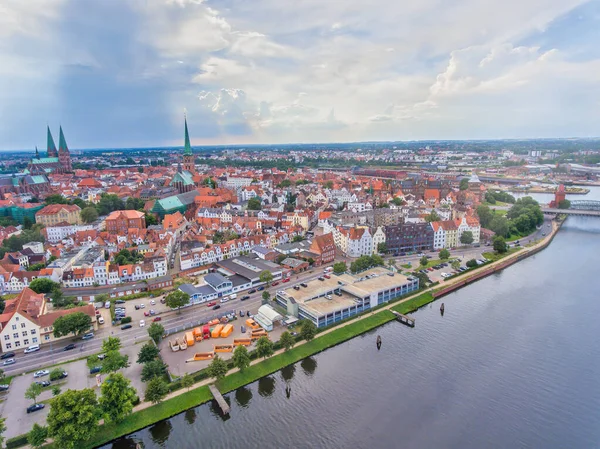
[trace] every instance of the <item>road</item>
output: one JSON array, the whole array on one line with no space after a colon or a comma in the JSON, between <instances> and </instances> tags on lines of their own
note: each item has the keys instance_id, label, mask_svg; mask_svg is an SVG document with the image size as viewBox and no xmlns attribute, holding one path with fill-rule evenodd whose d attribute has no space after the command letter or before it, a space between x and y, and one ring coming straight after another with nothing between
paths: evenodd
<instances>
[{"instance_id":1,"label":"road","mask_svg":"<svg viewBox=\"0 0 600 449\"><path fill-rule=\"evenodd\" d=\"M121 331L120 326L109 326L102 327L96 331L93 339L85 341L78 338L43 344L41 350L27 355L17 351L16 361L14 365L2 367L7 375L16 375L48 366L73 360L101 352L102 340L110 336L120 337L124 347L148 338L147 327L140 327L135 322L133 328ZM213 318L221 316L232 311L248 310L254 315L262 303L262 290L251 295L250 299L242 302L239 298L248 293L244 292L238 293L238 298L221 305L221 309L216 311L204 304L195 305L181 309L180 315L175 310L160 314L161 322L167 333L175 331L191 323L206 322ZM298 275L293 277L291 282L266 289L273 298L277 290L283 285L287 287L299 283L315 279L322 275L322 267ZM64 346L72 342L76 343L77 347L73 350L63 351ZM147 326L151 324L151 319L147 319Z\"/></svg>"}]
</instances>

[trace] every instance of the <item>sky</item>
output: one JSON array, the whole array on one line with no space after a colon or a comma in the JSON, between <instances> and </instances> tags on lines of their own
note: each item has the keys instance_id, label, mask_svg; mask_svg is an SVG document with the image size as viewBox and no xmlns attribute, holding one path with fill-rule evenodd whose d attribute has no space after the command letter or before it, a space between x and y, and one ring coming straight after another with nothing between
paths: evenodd
<instances>
[{"instance_id":1,"label":"sky","mask_svg":"<svg viewBox=\"0 0 600 449\"><path fill-rule=\"evenodd\" d=\"M1 0L0 5L0 150L45 148L47 124L57 137L60 124L71 148L143 147L183 144L183 117L186 112L193 145L440 139L473 139L600 136L600 1L573 0L326 0Z\"/></svg>"}]
</instances>

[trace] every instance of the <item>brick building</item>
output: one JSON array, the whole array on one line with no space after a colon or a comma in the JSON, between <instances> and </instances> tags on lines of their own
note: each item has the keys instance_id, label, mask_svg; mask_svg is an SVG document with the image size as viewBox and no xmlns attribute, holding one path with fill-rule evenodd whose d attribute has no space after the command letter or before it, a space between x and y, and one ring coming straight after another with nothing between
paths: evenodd
<instances>
[{"instance_id":1,"label":"brick building","mask_svg":"<svg viewBox=\"0 0 600 449\"><path fill-rule=\"evenodd\" d=\"M134 210L121 210L112 212L106 219L106 229L109 233L122 234L127 234L130 229L142 229L146 228L145 217L144 213Z\"/></svg>"},{"instance_id":2,"label":"brick building","mask_svg":"<svg viewBox=\"0 0 600 449\"><path fill-rule=\"evenodd\" d=\"M434 232L432 226L428 223L408 223L385 227L386 241L387 250L396 253L403 253L417 251L427 251L433 249L434 239Z\"/></svg>"}]
</instances>

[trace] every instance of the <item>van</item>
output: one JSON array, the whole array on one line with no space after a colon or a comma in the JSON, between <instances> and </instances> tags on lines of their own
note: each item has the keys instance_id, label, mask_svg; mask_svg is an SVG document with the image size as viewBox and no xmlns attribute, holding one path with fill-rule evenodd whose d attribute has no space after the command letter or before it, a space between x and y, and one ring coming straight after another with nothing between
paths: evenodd
<instances>
[{"instance_id":1,"label":"van","mask_svg":"<svg viewBox=\"0 0 600 449\"><path fill-rule=\"evenodd\" d=\"M221 298L220 301L222 303L224 303L230 300L232 298L228 297L223 297L225 298Z\"/></svg>"},{"instance_id":2,"label":"van","mask_svg":"<svg viewBox=\"0 0 600 449\"><path fill-rule=\"evenodd\" d=\"M229 299L233 299L232 300L237 298L237 294L233 293L235 294L231 294L229 297Z\"/></svg>"},{"instance_id":3,"label":"van","mask_svg":"<svg viewBox=\"0 0 600 449\"><path fill-rule=\"evenodd\" d=\"M110 301L106 301L104 305L104 306L106 309L110 309L111 304Z\"/></svg>"},{"instance_id":4,"label":"van","mask_svg":"<svg viewBox=\"0 0 600 449\"><path fill-rule=\"evenodd\" d=\"M40 350L40 345L38 344L39 345L35 345L29 346L29 347L25 349L24 353L26 354L38 351Z\"/></svg>"}]
</instances>

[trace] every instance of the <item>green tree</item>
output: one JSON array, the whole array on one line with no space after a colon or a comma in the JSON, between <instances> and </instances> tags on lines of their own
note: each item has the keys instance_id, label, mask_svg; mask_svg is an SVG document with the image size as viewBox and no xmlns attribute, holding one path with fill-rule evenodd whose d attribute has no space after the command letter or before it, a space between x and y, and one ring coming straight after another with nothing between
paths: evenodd
<instances>
[{"instance_id":1,"label":"green tree","mask_svg":"<svg viewBox=\"0 0 600 449\"><path fill-rule=\"evenodd\" d=\"M264 270L259 274L259 278L260 282L267 284L269 284L273 281L273 277L272 273L268 270Z\"/></svg>"},{"instance_id":2,"label":"green tree","mask_svg":"<svg viewBox=\"0 0 600 449\"><path fill-rule=\"evenodd\" d=\"M451 266L454 270L458 270L460 267L460 262L457 260L455 260L451 262Z\"/></svg>"},{"instance_id":3,"label":"green tree","mask_svg":"<svg viewBox=\"0 0 600 449\"><path fill-rule=\"evenodd\" d=\"M25 398L30 399L34 401L34 404L37 404L37 397L42 393L43 389L43 387L39 384L35 382L34 381L27 389L24 394Z\"/></svg>"},{"instance_id":4,"label":"green tree","mask_svg":"<svg viewBox=\"0 0 600 449\"><path fill-rule=\"evenodd\" d=\"M304 320L302 323L300 333L301 337L307 341L311 341L315 337L317 332L317 328L316 326L312 321L308 320Z\"/></svg>"},{"instance_id":5,"label":"green tree","mask_svg":"<svg viewBox=\"0 0 600 449\"><path fill-rule=\"evenodd\" d=\"M39 425L38 423L34 423L32 429L27 435L27 440L29 444L32 448L40 448L46 443L48 435L48 428L44 426Z\"/></svg>"},{"instance_id":6,"label":"green tree","mask_svg":"<svg viewBox=\"0 0 600 449\"><path fill-rule=\"evenodd\" d=\"M124 210L125 208L123 201L115 194L107 194L105 193L101 195L100 201L97 203L96 207L100 215L107 215L111 212L118 210Z\"/></svg>"},{"instance_id":7,"label":"green tree","mask_svg":"<svg viewBox=\"0 0 600 449\"><path fill-rule=\"evenodd\" d=\"M419 279L419 286L420 288L424 288L430 281L429 277L425 274L420 272L415 272L417 273L413 273L413 276Z\"/></svg>"},{"instance_id":8,"label":"green tree","mask_svg":"<svg viewBox=\"0 0 600 449\"><path fill-rule=\"evenodd\" d=\"M502 254L507 252L508 251L508 247L505 240L502 236L495 236L493 240L493 248L497 253Z\"/></svg>"},{"instance_id":9,"label":"green tree","mask_svg":"<svg viewBox=\"0 0 600 449\"><path fill-rule=\"evenodd\" d=\"M427 266L429 262L429 259L425 256L424 256L420 258L420 265L423 266Z\"/></svg>"},{"instance_id":10,"label":"green tree","mask_svg":"<svg viewBox=\"0 0 600 449\"><path fill-rule=\"evenodd\" d=\"M2 314L4 312L6 304L5 303L5 298L2 296L0 296L0 314Z\"/></svg>"},{"instance_id":11,"label":"green tree","mask_svg":"<svg viewBox=\"0 0 600 449\"><path fill-rule=\"evenodd\" d=\"M250 366L250 357L247 349L244 345L240 345L235 348L232 358L233 365L241 371L243 371Z\"/></svg>"},{"instance_id":12,"label":"green tree","mask_svg":"<svg viewBox=\"0 0 600 449\"><path fill-rule=\"evenodd\" d=\"M178 314L181 313L180 308L190 303L190 295L180 290L175 290L169 294L165 297L165 301L166 305L172 309L178 309Z\"/></svg>"},{"instance_id":13,"label":"green tree","mask_svg":"<svg viewBox=\"0 0 600 449\"><path fill-rule=\"evenodd\" d=\"M468 178L462 178L459 185L459 189L463 191L468 189L469 187Z\"/></svg>"},{"instance_id":14,"label":"green tree","mask_svg":"<svg viewBox=\"0 0 600 449\"><path fill-rule=\"evenodd\" d=\"M62 449L73 449L77 447L81 447L96 433L98 426L98 404L95 392L91 389L87 388L82 390L68 390L62 394L52 399L50 403L51 407L47 418L48 430L48 435L54 439L54 445Z\"/></svg>"},{"instance_id":15,"label":"green tree","mask_svg":"<svg viewBox=\"0 0 600 449\"><path fill-rule=\"evenodd\" d=\"M279 188L286 188L291 186L291 181L288 179L284 179L276 186Z\"/></svg>"},{"instance_id":16,"label":"green tree","mask_svg":"<svg viewBox=\"0 0 600 449\"><path fill-rule=\"evenodd\" d=\"M334 185L333 181L326 181L323 185L324 188L327 189L333 189Z\"/></svg>"},{"instance_id":17,"label":"green tree","mask_svg":"<svg viewBox=\"0 0 600 449\"><path fill-rule=\"evenodd\" d=\"M292 242L294 243L304 241L305 239L304 237L300 235L297 235L293 237Z\"/></svg>"},{"instance_id":18,"label":"green tree","mask_svg":"<svg viewBox=\"0 0 600 449\"><path fill-rule=\"evenodd\" d=\"M141 375L141 379L143 382L147 382L157 377L161 378L165 375L166 371L166 365L159 359L155 359L144 364Z\"/></svg>"},{"instance_id":19,"label":"green tree","mask_svg":"<svg viewBox=\"0 0 600 449\"><path fill-rule=\"evenodd\" d=\"M128 355L123 355L118 352L120 351L110 351L105 353L105 357L102 361L101 373L110 373L118 371L119 369L127 367L129 363Z\"/></svg>"},{"instance_id":20,"label":"green tree","mask_svg":"<svg viewBox=\"0 0 600 449\"><path fill-rule=\"evenodd\" d=\"M425 217L425 221L429 223L430 222L434 222L441 221L441 218L438 213L435 210L431 210L433 211Z\"/></svg>"},{"instance_id":21,"label":"green tree","mask_svg":"<svg viewBox=\"0 0 600 449\"><path fill-rule=\"evenodd\" d=\"M342 274L347 271L347 264L344 262L338 262L333 264L333 272L336 274Z\"/></svg>"},{"instance_id":22,"label":"green tree","mask_svg":"<svg viewBox=\"0 0 600 449\"><path fill-rule=\"evenodd\" d=\"M181 386L189 391L189 389L193 386L194 382L194 380L192 376L188 373L186 373L181 379ZM234 358L235 356L235 350L234 352ZM237 346L240 347L242 346Z\"/></svg>"},{"instance_id":23,"label":"green tree","mask_svg":"<svg viewBox=\"0 0 600 449\"><path fill-rule=\"evenodd\" d=\"M51 390L54 397L59 395L60 393L61 395L61 388L58 386L53 386Z\"/></svg>"},{"instance_id":24,"label":"green tree","mask_svg":"<svg viewBox=\"0 0 600 449\"><path fill-rule=\"evenodd\" d=\"M45 293L47 294L51 292L56 288L60 288L60 284L57 283L47 278L37 278L32 280L28 287L36 293Z\"/></svg>"},{"instance_id":25,"label":"green tree","mask_svg":"<svg viewBox=\"0 0 600 449\"><path fill-rule=\"evenodd\" d=\"M569 200L565 199L561 201L560 201L558 205L558 208L561 209L569 209L571 205L571 203Z\"/></svg>"},{"instance_id":26,"label":"green tree","mask_svg":"<svg viewBox=\"0 0 600 449\"><path fill-rule=\"evenodd\" d=\"M23 228L27 230L31 229L33 222L30 218L26 216L23 220Z\"/></svg>"},{"instance_id":27,"label":"green tree","mask_svg":"<svg viewBox=\"0 0 600 449\"><path fill-rule=\"evenodd\" d=\"M4 433L7 429L5 422L5 418L0 417L0 448L5 440Z\"/></svg>"},{"instance_id":28,"label":"green tree","mask_svg":"<svg viewBox=\"0 0 600 449\"><path fill-rule=\"evenodd\" d=\"M450 257L450 253L447 249L443 248L439 253L439 258L443 260L446 260Z\"/></svg>"},{"instance_id":29,"label":"green tree","mask_svg":"<svg viewBox=\"0 0 600 449\"><path fill-rule=\"evenodd\" d=\"M133 411L133 404L137 396L135 390L131 385L129 379L125 378L122 373L112 373L107 378L101 387L101 395L98 402L104 418L107 423L117 423L121 421Z\"/></svg>"},{"instance_id":30,"label":"green tree","mask_svg":"<svg viewBox=\"0 0 600 449\"><path fill-rule=\"evenodd\" d=\"M149 213L145 213L145 218L146 226L158 225L158 220L154 214Z\"/></svg>"},{"instance_id":31,"label":"green tree","mask_svg":"<svg viewBox=\"0 0 600 449\"><path fill-rule=\"evenodd\" d=\"M466 266L469 268L473 268L478 266L477 261L475 259L471 259L466 262Z\"/></svg>"},{"instance_id":32,"label":"green tree","mask_svg":"<svg viewBox=\"0 0 600 449\"><path fill-rule=\"evenodd\" d=\"M137 362L139 364L147 363L158 358L159 354L159 349L153 343L147 343L143 346L142 346L139 352Z\"/></svg>"},{"instance_id":33,"label":"green tree","mask_svg":"<svg viewBox=\"0 0 600 449\"><path fill-rule=\"evenodd\" d=\"M84 223L91 223L95 221L98 217L98 212L95 207L90 206L81 210L80 214L81 218Z\"/></svg>"},{"instance_id":34,"label":"green tree","mask_svg":"<svg viewBox=\"0 0 600 449\"><path fill-rule=\"evenodd\" d=\"M119 337L112 337L110 336L102 341L102 351L106 353L110 352L111 351L118 351L121 349L122 345L121 341Z\"/></svg>"},{"instance_id":35,"label":"green tree","mask_svg":"<svg viewBox=\"0 0 600 449\"><path fill-rule=\"evenodd\" d=\"M284 331L281 335L279 341L281 345L285 350L286 352L294 346L295 342L295 340L291 333L287 331Z\"/></svg>"},{"instance_id":36,"label":"green tree","mask_svg":"<svg viewBox=\"0 0 600 449\"><path fill-rule=\"evenodd\" d=\"M46 266L46 264L42 262L34 264L28 266L27 269L27 271L31 272L35 271L39 271L45 268Z\"/></svg>"},{"instance_id":37,"label":"green tree","mask_svg":"<svg viewBox=\"0 0 600 449\"><path fill-rule=\"evenodd\" d=\"M401 198L397 197L394 197L391 201L394 205L398 206L402 206L404 203L404 202Z\"/></svg>"},{"instance_id":38,"label":"green tree","mask_svg":"<svg viewBox=\"0 0 600 449\"><path fill-rule=\"evenodd\" d=\"M72 333L75 335L80 335L86 332L91 328L92 322L90 316L82 312L76 312L58 317L54 322L53 327L53 333L56 338L68 335Z\"/></svg>"},{"instance_id":39,"label":"green tree","mask_svg":"<svg viewBox=\"0 0 600 449\"><path fill-rule=\"evenodd\" d=\"M162 338L165 332L164 328L161 324L157 323L153 323L148 327L148 332L149 336L153 339L156 344L158 344Z\"/></svg>"},{"instance_id":40,"label":"green tree","mask_svg":"<svg viewBox=\"0 0 600 449\"><path fill-rule=\"evenodd\" d=\"M387 251L387 246L385 242L379 242L377 246L377 252L385 254Z\"/></svg>"},{"instance_id":41,"label":"green tree","mask_svg":"<svg viewBox=\"0 0 600 449\"><path fill-rule=\"evenodd\" d=\"M261 210L262 208L261 200L258 198L252 198L248 200L247 207L248 210Z\"/></svg>"},{"instance_id":42,"label":"green tree","mask_svg":"<svg viewBox=\"0 0 600 449\"><path fill-rule=\"evenodd\" d=\"M157 404L161 402L165 398L169 391L169 387L165 380L161 377L153 377L148 383L146 388L145 397L145 401L152 402L153 404Z\"/></svg>"},{"instance_id":43,"label":"green tree","mask_svg":"<svg viewBox=\"0 0 600 449\"><path fill-rule=\"evenodd\" d=\"M258 357L262 357L266 359L268 357L272 356L274 352L273 343L265 336L261 336L257 341L256 345L256 349Z\"/></svg>"},{"instance_id":44,"label":"green tree","mask_svg":"<svg viewBox=\"0 0 600 449\"><path fill-rule=\"evenodd\" d=\"M509 224L507 218L496 214L489 225L489 229L493 231L496 234L500 236L504 236L508 235L509 231Z\"/></svg>"},{"instance_id":45,"label":"green tree","mask_svg":"<svg viewBox=\"0 0 600 449\"><path fill-rule=\"evenodd\" d=\"M474 240L474 239L472 231L465 231L461 234L460 241L463 244L472 244Z\"/></svg>"},{"instance_id":46,"label":"green tree","mask_svg":"<svg viewBox=\"0 0 600 449\"><path fill-rule=\"evenodd\" d=\"M267 304L270 299L271 294L267 291L263 291L262 296L262 300L263 298L262 304Z\"/></svg>"},{"instance_id":47,"label":"green tree","mask_svg":"<svg viewBox=\"0 0 600 449\"><path fill-rule=\"evenodd\" d=\"M484 205L480 205L479 207L478 205L476 212L479 218L480 223L481 227L483 227L489 229L489 226L495 214L494 213L488 206Z\"/></svg>"},{"instance_id":48,"label":"green tree","mask_svg":"<svg viewBox=\"0 0 600 449\"><path fill-rule=\"evenodd\" d=\"M50 381L54 381L59 380L62 376L64 370L61 368L56 368L52 370L49 375L49 379Z\"/></svg>"},{"instance_id":49,"label":"green tree","mask_svg":"<svg viewBox=\"0 0 600 449\"><path fill-rule=\"evenodd\" d=\"M68 204L68 200L61 195L59 194L51 194L45 198L45 204L49 205L52 204Z\"/></svg>"},{"instance_id":50,"label":"green tree","mask_svg":"<svg viewBox=\"0 0 600 449\"><path fill-rule=\"evenodd\" d=\"M217 355L215 356L210 364L207 368L207 373L209 377L216 378L218 380L222 379L226 374L228 370L228 366L226 362Z\"/></svg>"}]
</instances>

